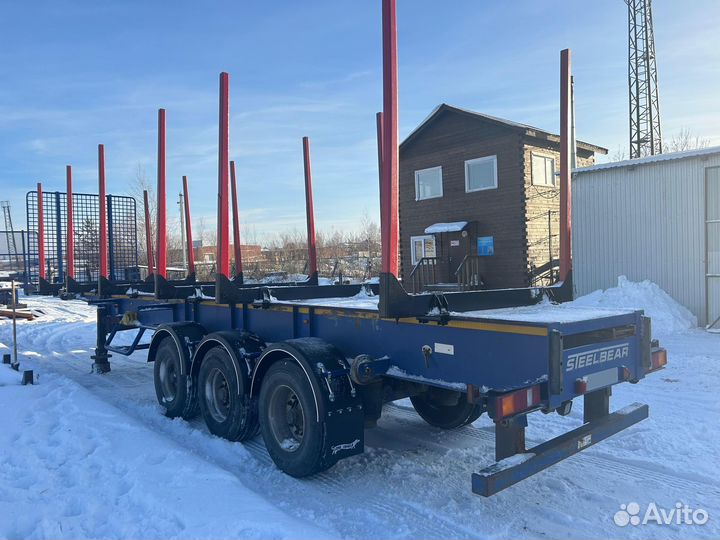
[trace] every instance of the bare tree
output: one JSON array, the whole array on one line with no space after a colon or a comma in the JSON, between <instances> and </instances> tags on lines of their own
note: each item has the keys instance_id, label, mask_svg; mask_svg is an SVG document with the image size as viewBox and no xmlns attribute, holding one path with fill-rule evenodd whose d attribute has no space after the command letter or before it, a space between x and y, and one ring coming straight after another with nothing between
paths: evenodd
<instances>
[{"instance_id":1,"label":"bare tree","mask_svg":"<svg viewBox=\"0 0 720 540\"><path fill-rule=\"evenodd\" d=\"M684 127L668 141L664 144L664 152L678 152L706 148L710 146L710 139L695 134L688 128Z\"/></svg>"}]
</instances>

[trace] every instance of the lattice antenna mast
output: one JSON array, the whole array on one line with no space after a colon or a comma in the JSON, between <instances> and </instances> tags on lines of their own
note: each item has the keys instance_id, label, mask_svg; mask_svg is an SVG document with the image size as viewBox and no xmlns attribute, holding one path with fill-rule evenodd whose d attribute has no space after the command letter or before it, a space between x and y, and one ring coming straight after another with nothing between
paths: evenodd
<instances>
[{"instance_id":1,"label":"lattice antenna mast","mask_svg":"<svg viewBox=\"0 0 720 540\"><path fill-rule=\"evenodd\" d=\"M19 262L19 257L16 244L13 225L10 210L10 205L9 201L1 201L0 205L3 211L5 228L6 237L9 254L15 259L15 262Z\"/></svg>"},{"instance_id":2,"label":"lattice antenna mast","mask_svg":"<svg viewBox=\"0 0 720 540\"><path fill-rule=\"evenodd\" d=\"M629 96L630 158L637 158L662 153L662 146L657 75L651 0L624 0L628 6L629 48L629 67L628 72Z\"/></svg>"}]
</instances>

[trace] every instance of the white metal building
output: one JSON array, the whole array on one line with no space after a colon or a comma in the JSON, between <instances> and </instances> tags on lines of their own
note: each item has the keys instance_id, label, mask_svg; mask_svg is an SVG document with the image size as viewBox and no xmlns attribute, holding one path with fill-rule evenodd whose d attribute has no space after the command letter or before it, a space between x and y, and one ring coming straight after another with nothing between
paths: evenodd
<instances>
[{"instance_id":1,"label":"white metal building","mask_svg":"<svg viewBox=\"0 0 720 540\"><path fill-rule=\"evenodd\" d=\"M580 295L616 285L618 276L623 275L634 281L648 279L656 283L697 316L700 325L720 328L720 146L701 150L673 153L576 169L572 180L573 276L576 294Z\"/></svg>"}]
</instances>

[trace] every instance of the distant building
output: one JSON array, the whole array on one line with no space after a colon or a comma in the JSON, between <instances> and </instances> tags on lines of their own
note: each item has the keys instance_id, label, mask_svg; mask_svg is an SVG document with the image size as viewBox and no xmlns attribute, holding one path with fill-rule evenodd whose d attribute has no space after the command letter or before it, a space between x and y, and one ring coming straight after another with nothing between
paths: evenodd
<instances>
[{"instance_id":1,"label":"distant building","mask_svg":"<svg viewBox=\"0 0 720 540\"><path fill-rule=\"evenodd\" d=\"M720 147L692 151L671 153L578 169L573 174L573 278L576 294L582 294L615 286L619 276L624 275L632 281L652 280L696 316L700 325L720 330Z\"/></svg>"},{"instance_id":2,"label":"distant building","mask_svg":"<svg viewBox=\"0 0 720 540\"><path fill-rule=\"evenodd\" d=\"M253 244L241 244L241 251L243 259L243 262L252 263L262 261L263 257L261 249L261 246ZM201 263L215 263L216 259L216 253L217 247L213 245L211 246L201 246L197 248L194 248L195 260ZM232 244L230 246L231 260L234 248Z\"/></svg>"},{"instance_id":3,"label":"distant building","mask_svg":"<svg viewBox=\"0 0 720 540\"><path fill-rule=\"evenodd\" d=\"M552 281L558 258L559 198L559 136L533 127L442 104L400 144L399 210L401 250L401 274L408 289L450 288L507 287L524 287L532 284ZM607 149L577 141L577 163L581 166L593 165L595 154L607 154Z\"/></svg>"}]
</instances>

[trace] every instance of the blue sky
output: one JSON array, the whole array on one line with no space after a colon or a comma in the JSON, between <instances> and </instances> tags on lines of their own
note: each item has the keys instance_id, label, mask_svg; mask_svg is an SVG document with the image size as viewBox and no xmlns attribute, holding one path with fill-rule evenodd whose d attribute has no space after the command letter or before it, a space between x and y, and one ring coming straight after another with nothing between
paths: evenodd
<instances>
[{"instance_id":1,"label":"blue sky","mask_svg":"<svg viewBox=\"0 0 720 540\"><path fill-rule=\"evenodd\" d=\"M182 174L189 175L194 219L204 215L210 228L214 222L217 169L217 99L219 71L231 74L231 158L237 160L242 222L260 235L304 226L301 136L311 138L317 222L320 229L354 229L364 213L376 219L378 204L374 113L381 108L380 0L240 2L138 1L15 2L0 0L0 199L10 199L16 223L24 222L24 194L41 180L47 190L64 190L64 165L73 164L76 191L97 191L96 144L105 143L109 193L127 193L140 164L154 180L157 107L167 108L169 209L173 212ZM616 151L627 148L627 8L622 0L564 1L399 0L400 138L410 132L437 104L444 102L556 131L558 127L559 50L568 46L573 50L578 137ZM668 136L684 127L720 145L718 101L720 82L720 4L715 0L654 0L654 10L663 131Z\"/></svg>"}]
</instances>

